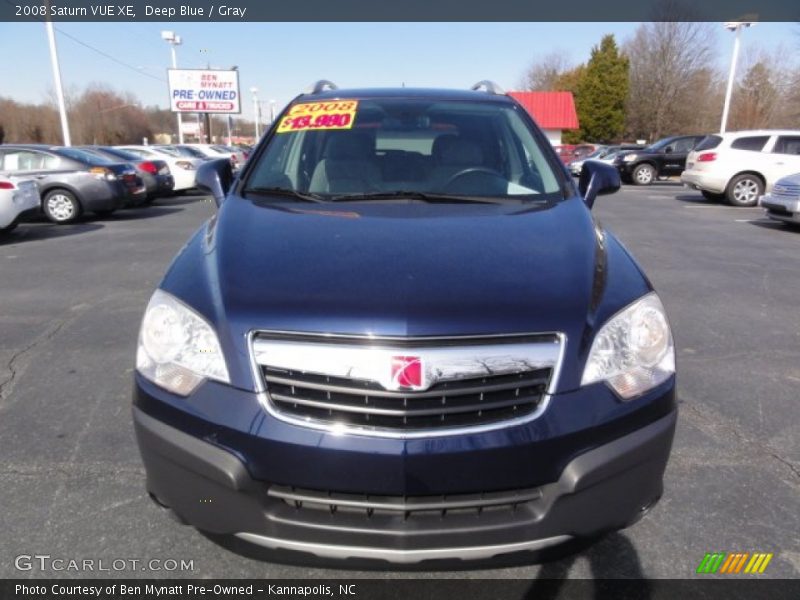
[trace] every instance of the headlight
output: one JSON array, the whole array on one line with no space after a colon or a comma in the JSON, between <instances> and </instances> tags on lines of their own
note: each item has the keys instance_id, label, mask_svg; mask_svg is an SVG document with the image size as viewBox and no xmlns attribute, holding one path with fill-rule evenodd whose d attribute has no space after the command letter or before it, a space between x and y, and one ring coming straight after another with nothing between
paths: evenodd
<instances>
[{"instance_id":1,"label":"headlight","mask_svg":"<svg viewBox=\"0 0 800 600\"><path fill-rule=\"evenodd\" d=\"M171 295L161 290L156 290L147 306L140 331L137 350L137 369L143 376L169 391L184 396L188 395L206 378L229 383L229 375L216 333L202 317Z\"/></svg>"},{"instance_id":2,"label":"headlight","mask_svg":"<svg viewBox=\"0 0 800 600\"><path fill-rule=\"evenodd\" d=\"M623 161L626 162L631 162L637 159L637 155L635 154L631 154L623 157Z\"/></svg>"},{"instance_id":3,"label":"headlight","mask_svg":"<svg viewBox=\"0 0 800 600\"><path fill-rule=\"evenodd\" d=\"M628 400L643 393L668 379L675 371L674 346L670 329L662 303L655 293L649 293L611 318L595 336L583 374L581 386L604 380L623 399Z\"/></svg>"}]
</instances>

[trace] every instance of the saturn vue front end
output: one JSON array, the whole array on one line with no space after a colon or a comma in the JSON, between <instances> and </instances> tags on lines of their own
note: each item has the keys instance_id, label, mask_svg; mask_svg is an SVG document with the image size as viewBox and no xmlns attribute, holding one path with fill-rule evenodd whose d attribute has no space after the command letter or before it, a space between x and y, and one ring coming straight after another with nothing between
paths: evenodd
<instances>
[{"instance_id":1,"label":"saturn vue front end","mask_svg":"<svg viewBox=\"0 0 800 600\"><path fill-rule=\"evenodd\" d=\"M133 405L134 424L152 498L191 525L279 551L295 551L330 559L357 558L408 564L441 559L466 561L531 551L627 527L659 500L676 421L674 346L664 307L643 272L619 241L591 216L595 196L619 189L615 168L588 160L576 185L535 123L514 100L486 81L471 91L413 90L339 90L325 81L287 106L234 181L225 160L202 165L197 180L214 195L220 209L183 247L147 306L139 336Z\"/></svg>"}]
</instances>

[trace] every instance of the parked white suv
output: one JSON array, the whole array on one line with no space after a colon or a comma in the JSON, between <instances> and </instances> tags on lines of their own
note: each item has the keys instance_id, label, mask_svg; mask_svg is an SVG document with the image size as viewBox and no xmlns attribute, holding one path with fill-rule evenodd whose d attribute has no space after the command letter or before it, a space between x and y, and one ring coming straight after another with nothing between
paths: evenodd
<instances>
[{"instance_id":1,"label":"parked white suv","mask_svg":"<svg viewBox=\"0 0 800 600\"><path fill-rule=\"evenodd\" d=\"M773 183L782 177L800 172L800 130L753 130L709 135L688 155L686 169L680 177L683 183L702 192L705 197L711 199L724 199L734 206L755 206L760 196L771 190Z\"/></svg>"}]
</instances>

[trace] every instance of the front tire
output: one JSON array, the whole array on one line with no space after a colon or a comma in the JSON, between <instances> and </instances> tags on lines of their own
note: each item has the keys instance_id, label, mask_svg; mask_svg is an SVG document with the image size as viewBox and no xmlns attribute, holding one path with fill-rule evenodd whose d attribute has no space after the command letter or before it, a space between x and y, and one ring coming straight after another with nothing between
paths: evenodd
<instances>
[{"instance_id":1,"label":"front tire","mask_svg":"<svg viewBox=\"0 0 800 600\"><path fill-rule=\"evenodd\" d=\"M726 198L729 204L738 207L752 207L757 205L759 197L764 194L764 185L762 181L758 176L750 174L744 174L734 177L730 182L726 191Z\"/></svg>"},{"instance_id":2,"label":"front tire","mask_svg":"<svg viewBox=\"0 0 800 600\"><path fill-rule=\"evenodd\" d=\"M656 178L657 174L655 168L649 164L641 164L634 169L632 173L632 180L635 185L650 185Z\"/></svg>"},{"instance_id":3,"label":"front tire","mask_svg":"<svg viewBox=\"0 0 800 600\"><path fill-rule=\"evenodd\" d=\"M58 224L64 224L73 222L80 216L81 210L80 204L74 194L66 190L58 189L49 191L43 199L42 204L43 211L49 220Z\"/></svg>"}]
</instances>

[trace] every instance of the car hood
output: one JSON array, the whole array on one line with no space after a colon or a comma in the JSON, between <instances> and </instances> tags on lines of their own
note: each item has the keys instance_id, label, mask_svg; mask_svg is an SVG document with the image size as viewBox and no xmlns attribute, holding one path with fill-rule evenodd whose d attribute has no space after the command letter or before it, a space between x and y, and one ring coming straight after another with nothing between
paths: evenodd
<instances>
[{"instance_id":1,"label":"car hood","mask_svg":"<svg viewBox=\"0 0 800 600\"><path fill-rule=\"evenodd\" d=\"M247 356L246 338L256 330L336 333L383 336L460 336L559 332L567 338L572 356L585 352L595 325L647 290L649 285L633 262L613 238L602 233L579 198L539 206L467 204L451 205L385 201L366 203L322 204L256 201L233 197L224 202L219 213L193 238L173 264L161 287L187 302L214 323L227 355ZM251 380L244 360L232 368L240 370L243 387ZM567 378L577 382L578 373ZM613 287L613 296L603 293Z\"/></svg>"},{"instance_id":2,"label":"car hood","mask_svg":"<svg viewBox=\"0 0 800 600\"><path fill-rule=\"evenodd\" d=\"M221 298L228 318L242 319L252 326L293 330L413 336L557 331L564 327L558 313L585 314L592 281L595 248L593 224L588 212L577 200L532 208L521 205L433 205L421 203L378 202L325 205L255 203L235 197L224 204L215 233L215 269Z\"/></svg>"}]
</instances>

